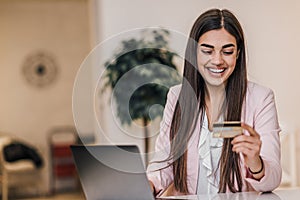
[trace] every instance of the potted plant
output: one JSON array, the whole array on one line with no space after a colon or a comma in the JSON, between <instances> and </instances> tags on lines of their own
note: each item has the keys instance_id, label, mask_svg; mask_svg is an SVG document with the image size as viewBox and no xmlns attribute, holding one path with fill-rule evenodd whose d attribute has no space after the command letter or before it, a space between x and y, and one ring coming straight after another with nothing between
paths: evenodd
<instances>
[{"instance_id":1,"label":"potted plant","mask_svg":"<svg viewBox=\"0 0 300 200\"><path fill-rule=\"evenodd\" d=\"M144 128L145 148L145 159L148 163L149 141L149 131L147 125L156 118L162 116L162 110L161 108L165 106L166 96L170 86L181 83L181 77L178 72L175 64L174 59L178 55L170 50L168 43L168 39L170 35L169 31L164 29L150 29L142 33L144 34L140 39L134 38L122 41L120 49L115 55L104 64L106 69L105 74L106 80L103 88L111 88L113 92L113 97L117 106L116 111L122 125L130 125L135 120L141 120ZM162 106L152 106L158 104Z\"/></svg>"}]
</instances>

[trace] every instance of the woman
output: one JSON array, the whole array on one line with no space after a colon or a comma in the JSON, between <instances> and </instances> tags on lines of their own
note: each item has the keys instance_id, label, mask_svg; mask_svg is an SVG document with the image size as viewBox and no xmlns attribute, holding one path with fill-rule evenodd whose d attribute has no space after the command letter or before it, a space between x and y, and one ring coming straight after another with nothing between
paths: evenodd
<instances>
[{"instance_id":1,"label":"woman","mask_svg":"<svg viewBox=\"0 0 300 200\"><path fill-rule=\"evenodd\" d=\"M274 97L272 90L251 82L247 80L245 46L243 32L240 24L234 15L228 10L211 9L200 15L192 27L185 54L183 81L181 85L171 88L169 92L160 131L155 147L155 155L147 170L148 179L156 196L186 194L201 194L222 192L261 191L272 191L280 184L281 178L279 127ZM243 134L231 138L212 138L212 123L223 121L242 121Z\"/></svg>"}]
</instances>

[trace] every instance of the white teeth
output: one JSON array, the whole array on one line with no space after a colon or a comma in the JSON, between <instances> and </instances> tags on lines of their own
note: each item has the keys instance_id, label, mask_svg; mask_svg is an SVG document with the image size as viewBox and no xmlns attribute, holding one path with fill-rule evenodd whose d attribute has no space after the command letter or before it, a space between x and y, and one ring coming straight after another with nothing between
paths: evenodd
<instances>
[{"instance_id":1,"label":"white teeth","mask_svg":"<svg viewBox=\"0 0 300 200\"><path fill-rule=\"evenodd\" d=\"M221 73L225 71L225 68L221 69L212 68L208 68L208 70L214 73Z\"/></svg>"}]
</instances>

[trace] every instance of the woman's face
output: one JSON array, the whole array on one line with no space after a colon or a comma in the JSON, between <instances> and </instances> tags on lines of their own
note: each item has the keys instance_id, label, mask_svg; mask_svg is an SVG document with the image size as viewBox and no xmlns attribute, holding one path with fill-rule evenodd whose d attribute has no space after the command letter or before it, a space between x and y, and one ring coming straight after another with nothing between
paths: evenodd
<instances>
[{"instance_id":1,"label":"woman's face","mask_svg":"<svg viewBox=\"0 0 300 200\"><path fill-rule=\"evenodd\" d=\"M198 69L200 73L204 79L207 85L214 86L219 86L226 83L229 77L235 69L236 61L238 56L237 45L235 37L229 33L223 28L216 30L212 30L205 33L199 38L198 45L197 57Z\"/></svg>"}]
</instances>

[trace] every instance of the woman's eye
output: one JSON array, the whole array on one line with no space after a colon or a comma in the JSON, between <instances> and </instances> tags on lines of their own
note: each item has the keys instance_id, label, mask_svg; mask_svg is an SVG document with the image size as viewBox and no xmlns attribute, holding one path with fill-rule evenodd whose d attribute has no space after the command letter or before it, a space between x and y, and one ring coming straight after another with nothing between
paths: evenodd
<instances>
[{"instance_id":1,"label":"woman's eye","mask_svg":"<svg viewBox=\"0 0 300 200\"><path fill-rule=\"evenodd\" d=\"M212 54L212 51L210 50L201 50L201 52L208 55Z\"/></svg>"},{"instance_id":2,"label":"woman's eye","mask_svg":"<svg viewBox=\"0 0 300 200\"><path fill-rule=\"evenodd\" d=\"M223 54L226 55L231 55L235 52L231 51L223 51Z\"/></svg>"}]
</instances>

